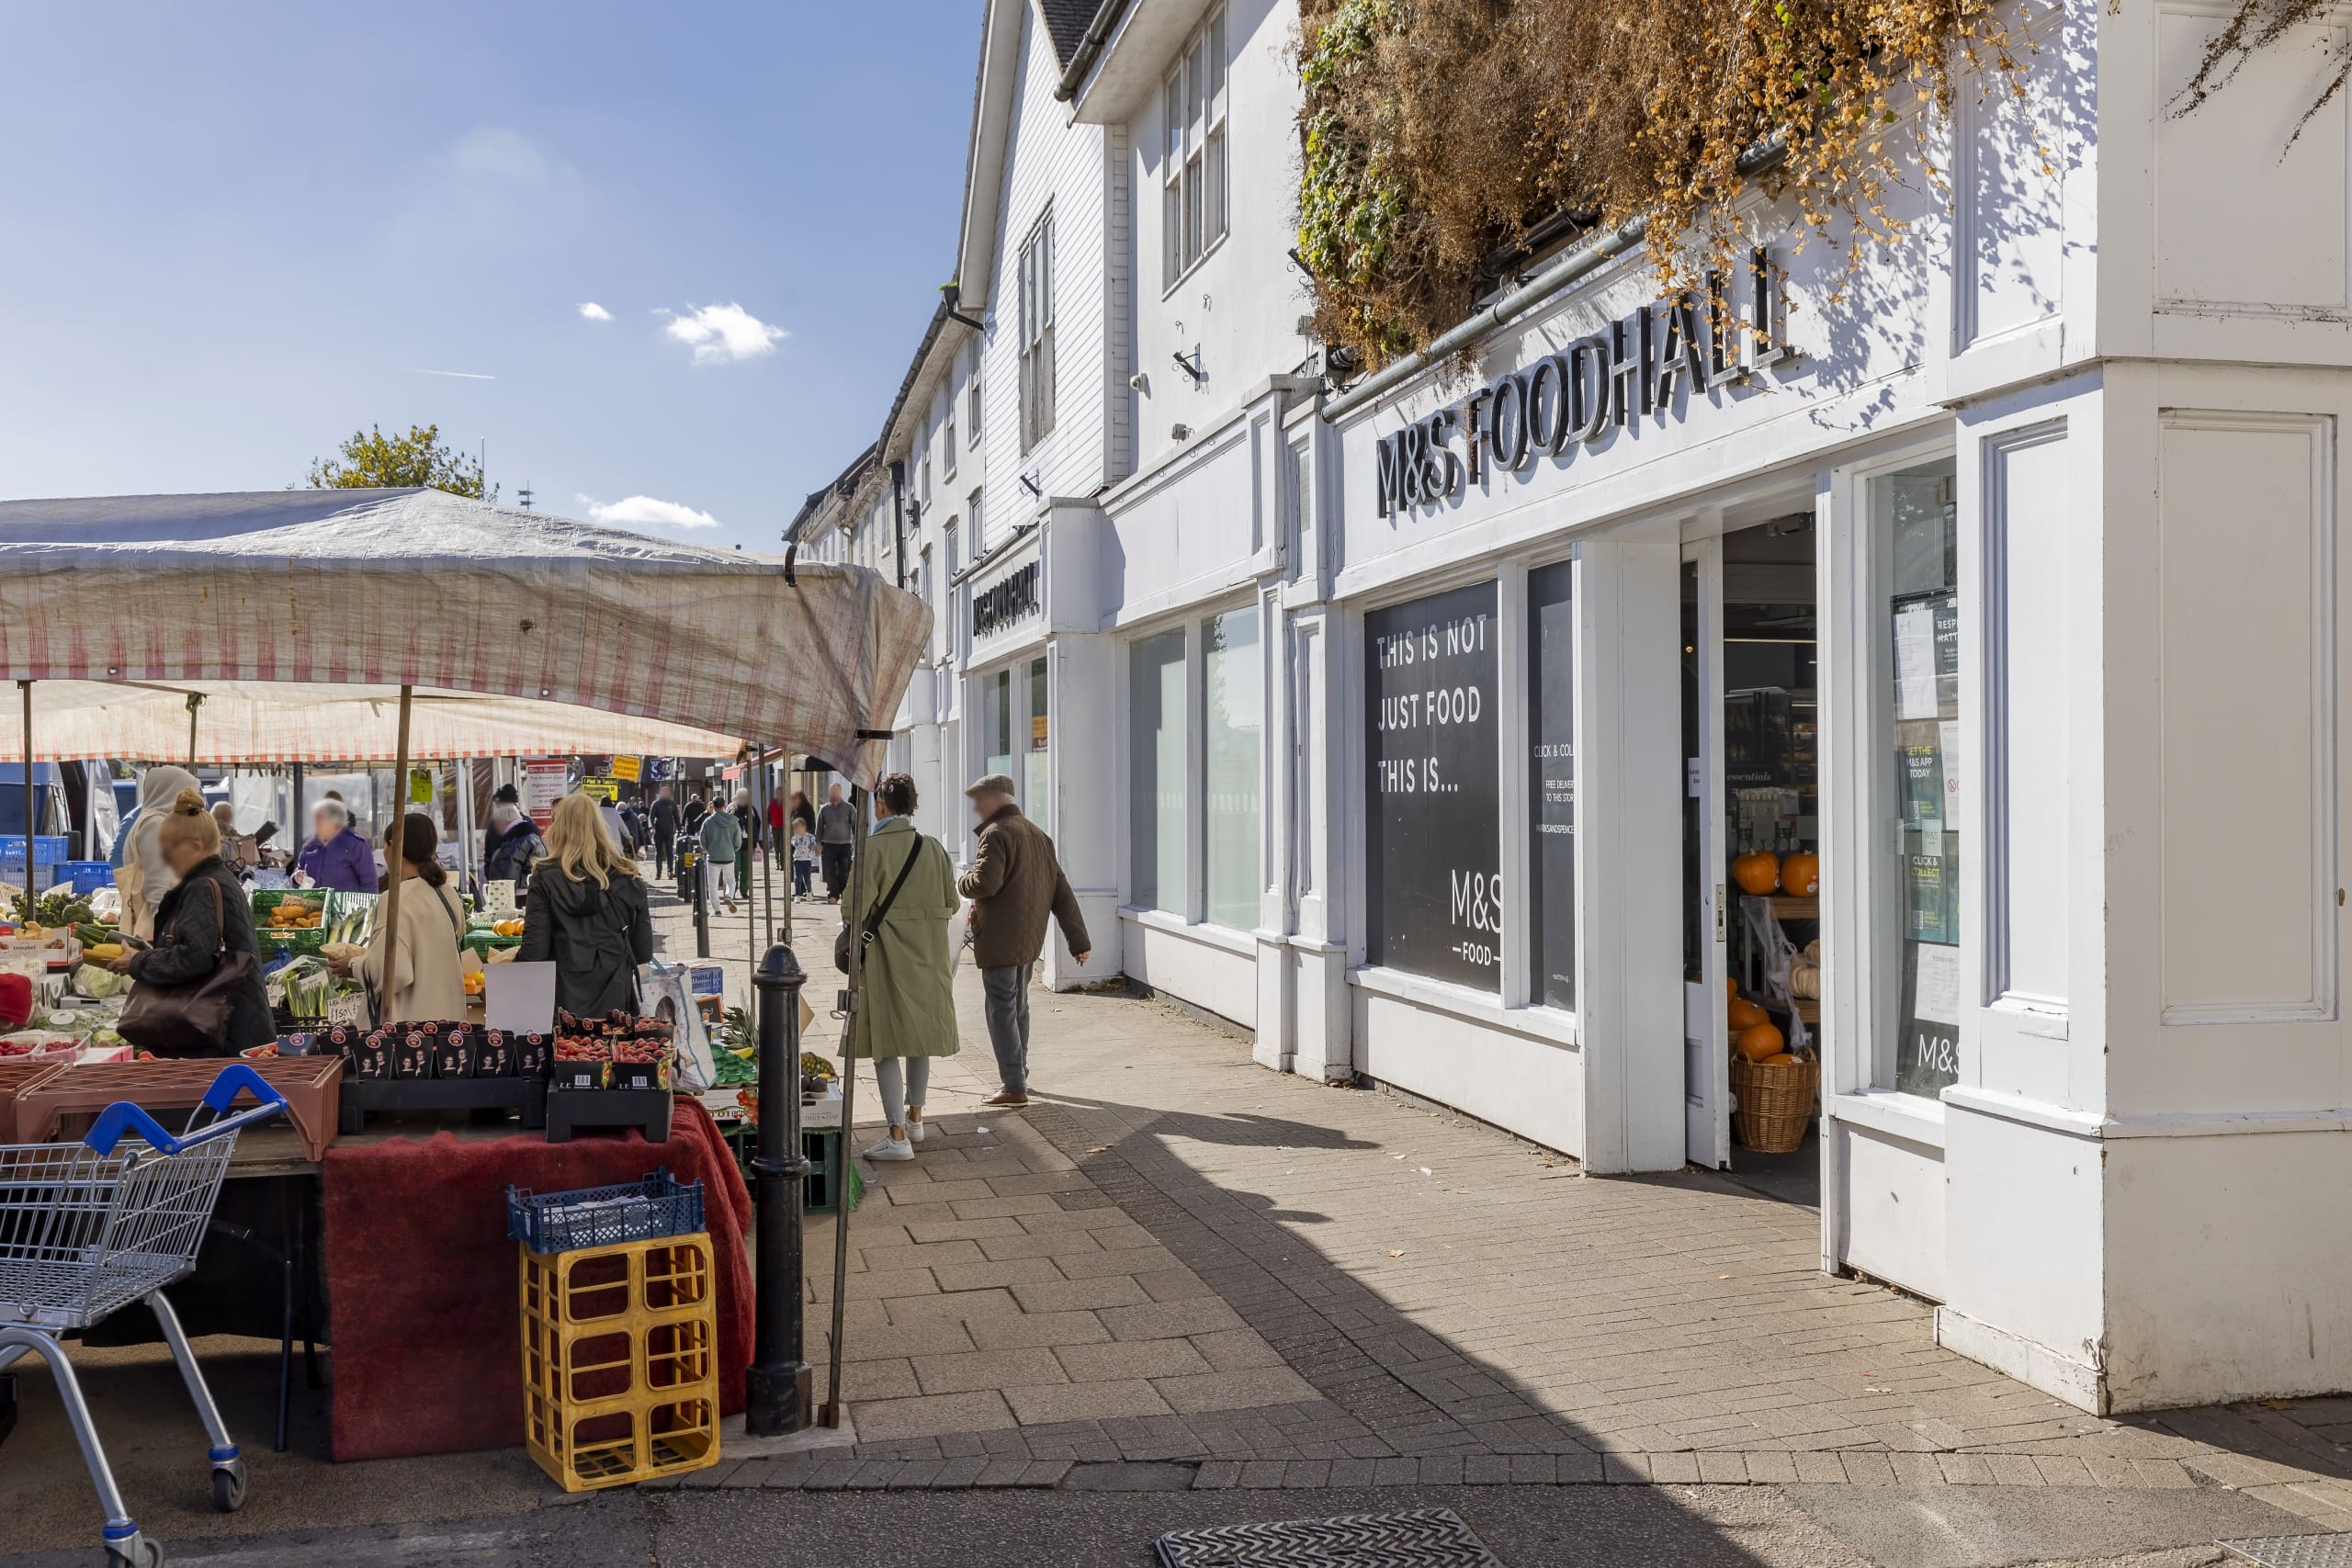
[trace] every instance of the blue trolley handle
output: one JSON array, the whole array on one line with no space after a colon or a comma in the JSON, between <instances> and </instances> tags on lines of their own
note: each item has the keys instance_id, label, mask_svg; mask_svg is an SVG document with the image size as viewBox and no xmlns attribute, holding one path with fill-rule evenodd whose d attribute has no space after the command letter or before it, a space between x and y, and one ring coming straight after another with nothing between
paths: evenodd
<instances>
[{"instance_id":1,"label":"blue trolley handle","mask_svg":"<svg viewBox=\"0 0 2352 1568\"><path fill-rule=\"evenodd\" d=\"M201 1106L218 1117L233 1104L241 1091L250 1090L260 1103L249 1111L213 1121L176 1137L168 1133L141 1108L130 1102L116 1102L102 1111L82 1142L98 1156L111 1156L125 1133L133 1133L163 1155L175 1155L251 1124L275 1118L286 1109L287 1100L249 1066L234 1062L224 1067L204 1094Z\"/></svg>"}]
</instances>

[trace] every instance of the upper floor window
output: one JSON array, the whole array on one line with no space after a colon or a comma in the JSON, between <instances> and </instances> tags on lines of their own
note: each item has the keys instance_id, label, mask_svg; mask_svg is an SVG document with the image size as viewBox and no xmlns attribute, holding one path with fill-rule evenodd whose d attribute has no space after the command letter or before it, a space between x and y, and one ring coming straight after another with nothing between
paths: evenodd
<instances>
[{"instance_id":1,"label":"upper floor window","mask_svg":"<svg viewBox=\"0 0 2352 1568\"><path fill-rule=\"evenodd\" d=\"M920 465L919 493L922 506L928 507L932 494L932 465L930 452L926 449Z\"/></svg>"},{"instance_id":2,"label":"upper floor window","mask_svg":"<svg viewBox=\"0 0 2352 1568\"><path fill-rule=\"evenodd\" d=\"M1226 16L1219 8L1193 36L1164 84L1163 229L1164 288L1170 288L1227 231Z\"/></svg>"},{"instance_id":3,"label":"upper floor window","mask_svg":"<svg viewBox=\"0 0 2352 1568\"><path fill-rule=\"evenodd\" d=\"M967 384L968 440L975 448L980 444L983 426L982 416L980 370L981 363L981 343L976 339L970 347Z\"/></svg>"},{"instance_id":4,"label":"upper floor window","mask_svg":"<svg viewBox=\"0 0 2352 1568\"><path fill-rule=\"evenodd\" d=\"M1053 219L1049 209L1022 244L1019 261L1019 335L1022 449L1025 453L1052 430L1054 416L1054 328Z\"/></svg>"},{"instance_id":5,"label":"upper floor window","mask_svg":"<svg viewBox=\"0 0 2352 1568\"><path fill-rule=\"evenodd\" d=\"M942 465L944 477L953 478L956 470L957 452L957 411L954 388L951 384L944 400L944 411L942 439Z\"/></svg>"},{"instance_id":6,"label":"upper floor window","mask_svg":"<svg viewBox=\"0 0 2352 1568\"><path fill-rule=\"evenodd\" d=\"M969 520L971 548L975 560L985 549L982 525L981 490L976 487L967 497L967 515Z\"/></svg>"}]
</instances>

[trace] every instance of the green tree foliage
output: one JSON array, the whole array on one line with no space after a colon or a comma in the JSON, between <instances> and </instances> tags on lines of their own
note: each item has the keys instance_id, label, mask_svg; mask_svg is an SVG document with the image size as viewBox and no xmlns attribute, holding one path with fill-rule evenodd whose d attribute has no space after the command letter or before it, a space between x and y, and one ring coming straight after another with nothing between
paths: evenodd
<instances>
[{"instance_id":1,"label":"green tree foliage","mask_svg":"<svg viewBox=\"0 0 2352 1568\"><path fill-rule=\"evenodd\" d=\"M413 425L405 434L385 435L378 425L356 432L340 445L338 457L314 460L306 478L311 488L433 488L461 496L496 501L498 487L486 487L482 463L441 443L436 424Z\"/></svg>"}]
</instances>

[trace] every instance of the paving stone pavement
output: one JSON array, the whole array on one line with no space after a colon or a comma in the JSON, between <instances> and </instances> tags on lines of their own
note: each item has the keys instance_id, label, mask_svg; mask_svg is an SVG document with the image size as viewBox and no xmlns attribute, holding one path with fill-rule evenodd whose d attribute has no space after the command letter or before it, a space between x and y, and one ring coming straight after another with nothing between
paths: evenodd
<instances>
[{"instance_id":1,"label":"paving stone pavement","mask_svg":"<svg viewBox=\"0 0 2352 1568\"><path fill-rule=\"evenodd\" d=\"M1031 1110L980 1110L995 1085L974 973L958 976L965 1054L933 1065L928 1137L912 1164L867 1164L868 1197L851 1220L843 1380L862 1441L848 1452L718 1467L693 1485L833 1488L1186 1484L1195 1488L1510 1483L1794 1483L2233 1488L2331 1529L2352 1529L2352 1398L2282 1401L2120 1419L2093 1417L1935 1345L1928 1305L1874 1284L1820 1272L1817 1214L1697 1171L1638 1179L1586 1179L1573 1161L1468 1120L1375 1091L1328 1086L1258 1067L1244 1041L1154 999L1124 992L1034 997ZM834 909L804 903L796 947L821 1012L840 983L829 962ZM810 1224L811 1359L821 1363L832 1254L830 1222ZM828 1017L809 1032L810 1048L837 1052L838 1025ZM863 1064L857 1122L879 1123ZM740 919L728 946L748 952Z\"/></svg>"}]
</instances>

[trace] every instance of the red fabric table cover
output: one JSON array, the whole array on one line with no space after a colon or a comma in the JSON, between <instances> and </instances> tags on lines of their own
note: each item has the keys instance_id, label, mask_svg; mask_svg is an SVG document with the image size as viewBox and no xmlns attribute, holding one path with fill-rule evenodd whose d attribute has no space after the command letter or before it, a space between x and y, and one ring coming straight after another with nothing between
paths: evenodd
<instances>
[{"instance_id":1,"label":"red fabric table cover","mask_svg":"<svg viewBox=\"0 0 2352 1568\"><path fill-rule=\"evenodd\" d=\"M752 1288L745 1241L752 1216L751 1198L728 1146L707 1110L690 1095L676 1098L671 1142L652 1145L635 1132L551 1145L535 1133L480 1142L448 1134L330 1146L323 1163L324 1260L331 1311L334 1385L331 1451L338 1462L518 1446L525 1438L516 1244L506 1235L506 1187L549 1192L628 1181L665 1166L682 1181L703 1180L718 1281L718 1384L723 1413L740 1411L752 1337Z\"/></svg>"}]
</instances>

